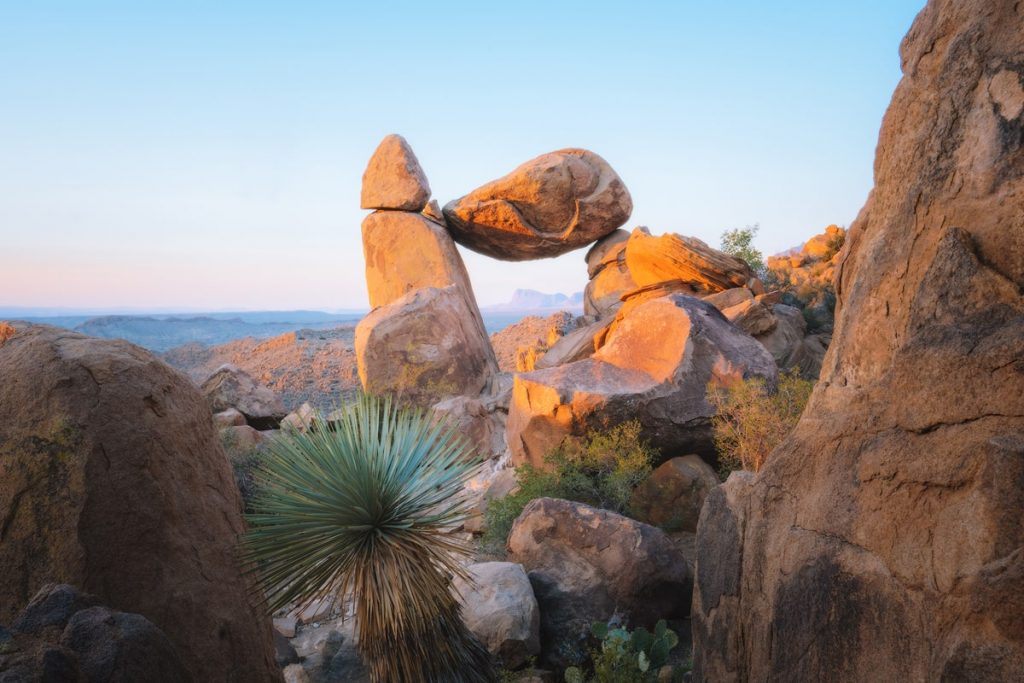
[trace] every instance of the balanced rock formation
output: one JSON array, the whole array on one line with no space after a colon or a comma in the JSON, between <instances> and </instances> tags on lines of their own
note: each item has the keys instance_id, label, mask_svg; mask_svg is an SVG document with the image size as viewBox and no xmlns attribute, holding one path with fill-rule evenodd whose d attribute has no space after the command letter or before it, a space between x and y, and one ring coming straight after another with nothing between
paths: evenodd
<instances>
[{"instance_id":1,"label":"balanced rock formation","mask_svg":"<svg viewBox=\"0 0 1024 683\"><path fill-rule=\"evenodd\" d=\"M425 406L452 396L478 394L489 385L498 369L462 259L446 227L434 217L419 213L427 203L429 188L409 145L398 136L390 136L382 142L364 177L363 196L382 194L381 188L415 186L421 189L415 202L390 201L390 210L375 211L363 221L362 232L368 289L372 311L358 323L354 337L360 382L368 393L400 395ZM415 173L406 171L413 165Z\"/></svg>"},{"instance_id":2,"label":"balanced rock formation","mask_svg":"<svg viewBox=\"0 0 1024 683\"><path fill-rule=\"evenodd\" d=\"M865 680L1020 681L1024 662L1024 246L1024 5L1010 1L931 0L915 21L900 49L904 75L882 124L875 167L875 188L849 232L837 266L835 334L818 383L799 425L756 476L735 474L707 498L698 530L697 584L694 601L695 681L800 680L861 681Z\"/></svg>"},{"instance_id":3,"label":"balanced rock formation","mask_svg":"<svg viewBox=\"0 0 1024 683\"><path fill-rule=\"evenodd\" d=\"M727 321L716 308L693 297L677 294L648 299L632 299L619 310L592 357L556 367L515 375L506 436L514 462L544 467L544 456L567 436L609 427L635 418L641 422L644 436L668 458L680 452L698 453L714 461L714 449L710 432L710 419L716 412L705 398L709 382L726 381L736 377L762 376L773 385L777 375L775 363L762 345Z\"/></svg>"},{"instance_id":4,"label":"balanced rock formation","mask_svg":"<svg viewBox=\"0 0 1024 683\"><path fill-rule=\"evenodd\" d=\"M605 160L592 152L581 149L564 149L540 156L523 164L507 175L447 204L442 210L456 241L476 251L498 259L514 261L553 257L587 245L612 232L627 221L632 211L632 200L623 182Z\"/></svg>"},{"instance_id":5,"label":"balanced rock formation","mask_svg":"<svg viewBox=\"0 0 1024 683\"><path fill-rule=\"evenodd\" d=\"M573 650L582 654L592 622L608 619L617 613L626 617L631 625L651 627L657 620L685 617L689 612L693 579L685 558L662 530L608 511L569 501L540 497L530 502L513 524L508 541L511 558L526 569L541 611L540 633L543 660L559 666L578 663L567 657Z\"/></svg>"},{"instance_id":6,"label":"balanced rock formation","mask_svg":"<svg viewBox=\"0 0 1024 683\"><path fill-rule=\"evenodd\" d=\"M236 366L229 364L224 364L202 383L201 390L206 397L213 413L217 414L233 408L243 415L249 425L256 429L276 429L288 412L279 398L267 387L257 384L251 376Z\"/></svg>"},{"instance_id":7,"label":"balanced rock formation","mask_svg":"<svg viewBox=\"0 0 1024 683\"><path fill-rule=\"evenodd\" d=\"M167 635L192 680L276 681L281 677L274 665L270 622L239 565L236 542L244 529L239 495L212 423L209 406L190 380L142 349L123 341L94 339L62 329L35 325L20 327L0 348L0 517L4 520L0 557L0 622L6 622L46 583L73 583L114 608L143 615Z\"/></svg>"},{"instance_id":8,"label":"balanced rock formation","mask_svg":"<svg viewBox=\"0 0 1024 683\"><path fill-rule=\"evenodd\" d=\"M392 134L385 137L374 152L363 175L360 206L364 209L385 209L418 212L425 208L431 193L427 179L413 151L405 139L401 135Z\"/></svg>"}]
</instances>

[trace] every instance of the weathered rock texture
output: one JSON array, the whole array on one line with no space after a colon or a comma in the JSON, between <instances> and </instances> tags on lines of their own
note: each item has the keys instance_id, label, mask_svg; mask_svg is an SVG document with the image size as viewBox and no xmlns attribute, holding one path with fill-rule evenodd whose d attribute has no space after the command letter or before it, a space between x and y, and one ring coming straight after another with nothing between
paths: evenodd
<instances>
[{"instance_id":1,"label":"weathered rock texture","mask_svg":"<svg viewBox=\"0 0 1024 683\"><path fill-rule=\"evenodd\" d=\"M469 565L466 569L473 582L469 583L456 576L452 586L462 599L464 620L467 626L498 660L504 668L515 669L524 665L533 657L540 653L540 612L529 578L521 565L509 562L486 562Z\"/></svg>"},{"instance_id":2,"label":"weathered rock texture","mask_svg":"<svg viewBox=\"0 0 1024 683\"><path fill-rule=\"evenodd\" d=\"M573 662L572 653L582 654L590 625L618 613L628 618L631 625L651 627L658 619L685 617L689 612L692 578L684 557L662 530L608 511L565 500L542 498L530 502L514 523L508 539L508 548L512 558L526 569L540 607L542 656L547 662L562 666Z\"/></svg>"},{"instance_id":3,"label":"weathered rock texture","mask_svg":"<svg viewBox=\"0 0 1024 683\"><path fill-rule=\"evenodd\" d=\"M644 436L667 457L690 451L714 459L709 422L715 411L705 398L709 382L759 375L774 383L777 367L763 346L728 322L716 308L692 297L678 294L628 302L618 312L599 348L590 358L515 376L506 436L515 463L530 462L539 467L545 466L543 456L569 435L605 428L633 419L640 420Z\"/></svg>"},{"instance_id":4,"label":"weathered rock texture","mask_svg":"<svg viewBox=\"0 0 1024 683\"><path fill-rule=\"evenodd\" d=\"M625 259L630 275L637 285L642 288L669 282L678 282L688 287L694 294L710 294L731 288L745 286L760 287L751 269L743 260L710 247L699 239L670 233L655 237L644 228L637 228L631 234L625 249Z\"/></svg>"},{"instance_id":5,"label":"weathered rock texture","mask_svg":"<svg viewBox=\"0 0 1024 683\"><path fill-rule=\"evenodd\" d=\"M552 257L587 245L610 233L627 221L632 211L632 200L623 182L605 160L592 152L581 149L563 149L530 160L500 179L493 181L446 205L442 210L456 241L476 251L499 259L516 261Z\"/></svg>"},{"instance_id":6,"label":"weathered rock texture","mask_svg":"<svg viewBox=\"0 0 1024 683\"><path fill-rule=\"evenodd\" d=\"M0 518L3 522L0 549L0 622L7 622L44 583L75 583L113 608L142 614L167 634L193 680L278 681L279 673L274 666L271 628L241 572L235 542L243 529L239 498L226 457L214 430L208 404L188 379L140 348L123 341L99 340L60 329L36 325L23 327L0 348Z\"/></svg>"},{"instance_id":7,"label":"weathered rock texture","mask_svg":"<svg viewBox=\"0 0 1024 683\"><path fill-rule=\"evenodd\" d=\"M636 289L637 285L630 274L626 261L625 248L631 233L620 229L603 238L588 251L586 258L589 280L584 292L584 314L596 316L606 316L621 307L621 299L623 295Z\"/></svg>"},{"instance_id":8,"label":"weathered rock texture","mask_svg":"<svg viewBox=\"0 0 1024 683\"><path fill-rule=\"evenodd\" d=\"M427 179L413 151L405 139L401 135L392 134L385 137L374 152L363 175L360 206L365 209L387 209L418 212L424 209L431 193Z\"/></svg>"},{"instance_id":9,"label":"weathered rock texture","mask_svg":"<svg viewBox=\"0 0 1024 683\"><path fill-rule=\"evenodd\" d=\"M375 211L363 221L362 233L368 291L372 310L356 327L355 347L359 377L364 390L370 393L399 395L426 406L451 396L478 394L488 385L498 369L463 261L448 230L435 218L418 213L426 203L430 191L417 162L414 175L425 192L421 201L387 207L404 210ZM389 135L371 161L376 184L386 187L409 182L402 163L374 164L382 150L392 149L384 158L416 159L402 138ZM364 194L368 183L364 177Z\"/></svg>"},{"instance_id":10,"label":"weathered rock texture","mask_svg":"<svg viewBox=\"0 0 1024 683\"><path fill-rule=\"evenodd\" d=\"M657 467L646 480L637 487L630 501L631 515L647 523L671 530L695 531L703 503L709 493L721 483L715 471L696 454L672 458Z\"/></svg>"},{"instance_id":11,"label":"weathered rock texture","mask_svg":"<svg viewBox=\"0 0 1024 683\"><path fill-rule=\"evenodd\" d=\"M1024 667L1024 153L1024 5L1008 1L933 0L918 16L901 48L904 75L883 122L875 167L875 189L849 232L838 266L836 331L819 382L801 422L756 478L736 475L709 496L700 520L694 616L696 681L1019 680Z\"/></svg>"},{"instance_id":12,"label":"weathered rock texture","mask_svg":"<svg viewBox=\"0 0 1024 683\"><path fill-rule=\"evenodd\" d=\"M206 398L213 413L219 413L233 408L242 414L249 425L257 429L276 429L287 412L281 400L268 388L255 382L251 376L236 366L229 364L224 364L202 383L201 389Z\"/></svg>"},{"instance_id":13,"label":"weathered rock texture","mask_svg":"<svg viewBox=\"0 0 1024 683\"><path fill-rule=\"evenodd\" d=\"M393 394L426 406L456 395L476 396L487 386L497 368L489 342L462 290L457 284L441 288L429 287L415 290L387 305L373 309L357 326L355 344L360 379L366 392L378 395Z\"/></svg>"}]
</instances>

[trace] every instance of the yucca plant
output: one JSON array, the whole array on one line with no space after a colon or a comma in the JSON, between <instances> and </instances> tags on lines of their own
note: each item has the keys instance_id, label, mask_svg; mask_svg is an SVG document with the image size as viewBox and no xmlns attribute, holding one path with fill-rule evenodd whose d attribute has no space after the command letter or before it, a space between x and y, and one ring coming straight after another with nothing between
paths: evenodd
<instances>
[{"instance_id":1,"label":"yucca plant","mask_svg":"<svg viewBox=\"0 0 1024 683\"><path fill-rule=\"evenodd\" d=\"M474 682L495 680L489 654L463 624L460 605L450 586L453 575L468 578L457 557L468 555L468 548L445 533L467 517L468 505L462 486L478 467L462 439L452 431L433 422L423 410L399 407L389 400L365 397L334 417L329 425L319 418L308 433L284 435L270 446L260 469L261 491L254 502L256 513L248 516L251 528L243 540L247 558L258 571L271 611L296 604L302 606L328 595L354 600L360 651L374 682Z\"/></svg>"}]
</instances>

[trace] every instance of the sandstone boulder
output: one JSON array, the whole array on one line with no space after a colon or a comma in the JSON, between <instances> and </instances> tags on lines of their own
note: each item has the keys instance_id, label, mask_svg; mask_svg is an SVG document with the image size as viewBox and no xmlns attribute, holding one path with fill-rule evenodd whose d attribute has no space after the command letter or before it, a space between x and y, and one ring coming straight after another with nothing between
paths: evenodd
<instances>
[{"instance_id":1,"label":"sandstone boulder","mask_svg":"<svg viewBox=\"0 0 1024 683\"><path fill-rule=\"evenodd\" d=\"M710 303L723 312L728 309L745 303L755 298L753 293L748 287L736 287L723 290L714 294L701 297L704 301Z\"/></svg>"},{"instance_id":2,"label":"sandstone boulder","mask_svg":"<svg viewBox=\"0 0 1024 683\"><path fill-rule=\"evenodd\" d=\"M529 578L521 565L509 562L485 562L470 565L466 568L473 582L469 583L457 577L453 582L453 588L461 597L463 608L463 618L468 628L500 663L503 668L516 669L526 664L530 658L540 654L540 613Z\"/></svg>"},{"instance_id":3,"label":"sandstone boulder","mask_svg":"<svg viewBox=\"0 0 1024 683\"><path fill-rule=\"evenodd\" d=\"M630 273L626 260L626 242L619 242L609 248L605 261L591 277L584 291L584 313L591 316L604 317L616 311L622 304L622 300L628 293L637 289L637 284Z\"/></svg>"},{"instance_id":4,"label":"sandstone boulder","mask_svg":"<svg viewBox=\"0 0 1024 683\"><path fill-rule=\"evenodd\" d=\"M749 680L880 680L1017 681L1024 670L1024 216L1024 106L1024 17L1019 3L932 0L918 16L900 49L904 74L881 127L875 164L875 186L839 254L835 282L838 301L835 331L818 383L800 423L755 477L734 475L708 497L699 523L697 581L694 601L695 681Z\"/></svg>"},{"instance_id":5,"label":"sandstone boulder","mask_svg":"<svg viewBox=\"0 0 1024 683\"><path fill-rule=\"evenodd\" d=\"M456 396L437 403L430 408L436 417L444 420L448 426L462 436L471 447L474 457L486 460L498 457L505 452L504 432L505 412L489 409L485 402L476 397L464 396Z\"/></svg>"},{"instance_id":6,"label":"sandstone boulder","mask_svg":"<svg viewBox=\"0 0 1024 683\"><path fill-rule=\"evenodd\" d=\"M608 317L583 326L565 335L547 350L537 361L534 369L541 369L550 368L588 358L596 351L596 339L602 338L614 320Z\"/></svg>"},{"instance_id":7,"label":"sandstone boulder","mask_svg":"<svg viewBox=\"0 0 1024 683\"><path fill-rule=\"evenodd\" d=\"M770 333L777 326L777 321L771 310L760 302L753 299L748 300L725 309L722 312L728 320L749 334L756 337Z\"/></svg>"},{"instance_id":8,"label":"sandstone boulder","mask_svg":"<svg viewBox=\"0 0 1024 683\"><path fill-rule=\"evenodd\" d=\"M233 408L244 415L248 424L257 429L276 429L287 412L279 397L267 387L257 384L250 375L234 365L226 364L219 368L201 384L201 390L206 397L212 411L216 414Z\"/></svg>"},{"instance_id":9,"label":"sandstone boulder","mask_svg":"<svg viewBox=\"0 0 1024 683\"><path fill-rule=\"evenodd\" d=\"M525 163L507 175L447 204L442 211L457 242L479 252L500 259L513 261L553 257L589 244L612 232L627 220L632 210L632 200L624 184L612 168L598 155L583 149L565 149L543 155Z\"/></svg>"},{"instance_id":10,"label":"sandstone boulder","mask_svg":"<svg viewBox=\"0 0 1024 683\"><path fill-rule=\"evenodd\" d=\"M727 289L746 286L756 290L762 288L750 267L743 260L712 248L699 239L669 233L656 237L651 235L646 228L636 228L626 244L625 258L629 273L637 286L642 288L669 282L679 282L687 286L697 295L711 294Z\"/></svg>"},{"instance_id":11,"label":"sandstone boulder","mask_svg":"<svg viewBox=\"0 0 1024 683\"><path fill-rule=\"evenodd\" d=\"M584 644L592 622L609 619L615 613L625 615L633 626L651 626L659 619L685 617L689 612L692 578L685 559L662 530L616 514L579 503L541 497L529 503L512 527L508 541L510 556L527 570L541 613L540 633L543 659L549 663L562 666L573 663L566 655Z\"/></svg>"},{"instance_id":12,"label":"sandstone boulder","mask_svg":"<svg viewBox=\"0 0 1024 683\"><path fill-rule=\"evenodd\" d=\"M488 339L460 287L450 285L442 288L427 287L415 290L387 305L376 308L360 321L356 329L355 344L360 379L366 393L398 395L422 405L431 405L448 397L464 395L476 396L487 386L497 371Z\"/></svg>"},{"instance_id":13,"label":"sandstone boulder","mask_svg":"<svg viewBox=\"0 0 1024 683\"><path fill-rule=\"evenodd\" d=\"M244 415L234 408L229 408L221 412L215 413L213 416L214 425L219 429L246 425L246 419Z\"/></svg>"},{"instance_id":14,"label":"sandstone boulder","mask_svg":"<svg viewBox=\"0 0 1024 683\"><path fill-rule=\"evenodd\" d=\"M209 405L191 382L143 349L123 341L94 339L62 329L35 325L23 327L0 348L0 501L0 519L5 520L0 553L0 622L9 622L17 605L26 605L34 589L49 582L72 582L108 604L143 615L168 635L192 680L276 681L281 676L274 665L270 622L237 561L237 540L243 529L240 498L211 420Z\"/></svg>"},{"instance_id":15,"label":"sandstone boulder","mask_svg":"<svg viewBox=\"0 0 1024 683\"><path fill-rule=\"evenodd\" d=\"M413 151L405 139L401 135L392 134L385 137L374 152L363 175L360 206L364 209L388 209L417 212L424 210L431 193L427 179Z\"/></svg>"},{"instance_id":16,"label":"sandstone boulder","mask_svg":"<svg viewBox=\"0 0 1024 683\"><path fill-rule=\"evenodd\" d=\"M544 456L570 434L580 435L592 429L606 428L635 418L641 422L644 437L669 458L680 451L697 453L716 462L709 424L715 409L705 400L709 382L731 381L735 377L761 376L774 385L776 365L763 346L728 322L716 308L695 298L678 294L627 302L617 314L598 350L589 359L515 376L506 436L514 462L544 467Z\"/></svg>"},{"instance_id":17,"label":"sandstone boulder","mask_svg":"<svg viewBox=\"0 0 1024 683\"><path fill-rule=\"evenodd\" d=\"M370 303L373 308L390 304L413 291L423 288L457 285L475 309L471 284L462 259L453 240L445 228L419 214L395 211L378 211L367 216L362 223L362 234L366 279Z\"/></svg>"},{"instance_id":18,"label":"sandstone boulder","mask_svg":"<svg viewBox=\"0 0 1024 683\"><path fill-rule=\"evenodd\" d=\"M674 531L680 530L692 532L696 530L701 508L708 494L720 484L719 479L714 469L695 454L673 458L660 465L651 474L635 491L630 503L631 513L644 522Z\"/></svg>"}]
</instances>

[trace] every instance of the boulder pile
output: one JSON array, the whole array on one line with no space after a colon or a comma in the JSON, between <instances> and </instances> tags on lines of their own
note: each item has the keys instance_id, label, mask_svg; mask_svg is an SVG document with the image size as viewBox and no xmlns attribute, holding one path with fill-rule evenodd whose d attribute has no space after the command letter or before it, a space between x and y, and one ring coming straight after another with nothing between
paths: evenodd
<instances>
[{"instance_id":1,"label":"boulder pile","mask_svg":"<svg viewBox=\"0 0 1024 683\"><path fill-rule=\"evenodd\" d=\"M1024 667L1024 211L1024 17L1019 3L972 0L931 0L915 21L901 47L903 76L883 121L875 160L875 185L835 262L836 331L816 388L799 424L756 476L736 474L709 495L699 522L694 619L696 681L792 680L1019 681Z\"/></svg>"}]
</instances>

